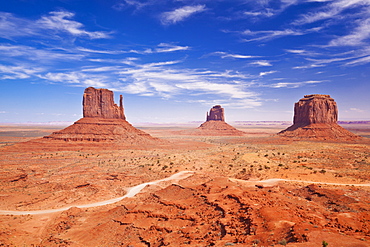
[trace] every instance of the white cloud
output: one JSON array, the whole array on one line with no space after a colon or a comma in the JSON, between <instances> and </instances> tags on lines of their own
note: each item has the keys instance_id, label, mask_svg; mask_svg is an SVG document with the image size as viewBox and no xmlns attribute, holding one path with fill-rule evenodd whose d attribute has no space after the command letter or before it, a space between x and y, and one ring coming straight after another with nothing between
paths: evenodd
<instances>
[{"instance_id":1,"label":"white cloud","mask_svg":"<svg viewBox=\"0 0 370 247\"><path fill-rule=\"evenodd\" d=\"M45 29L56 33L60 32L64 32L69 34L75 37L87 37L91 39L102 39L111 38L111 33L102 31L96 31L90 32L83 29L84 25L81 23L70 19L74 18L74 14L70 12L66 11L54 11L46 15L35 21L33 20L19 18L10 13L0 12L0 36L5 38L10 39L14 37L24 37L33 36L46 37L51 38L50 33L45 33Z\"/></svg>"},{"instance_id":2,"label":"white cloud","mask_svg":"<svg viewBox=\"0 0 370 247\"><path fill-rule=\"evenodd\" d=\"M306 51L304 50L300 50L296 49L298 50L291 49L287 49L284 51L290 52L288 53L301 54L306 53Z\"/></svg>"},{"instance_id":3,"label":"white cloud","mask_svg":"<svg viewBox=\"0 0 370 247\"><path fill-rule=\"evenodd\" d=\"M50 12L48 16L44 16L39 20L35 23L43 29L49 29L55 31L59 31L66 32L74 36L86 36L92 39L110 38L110 33L100 31L90 32L82 29L84 24L71 20L70 19L75 16L73 13L65 11L56 11L54 12Z\"/></svg>"},{"instance_id":4,"label":"white cloud","mask_svg":"<svg viewBox=\"0 0 370 247\"><path fill-rule=\"evenodd\" d=\"M281 82L268 85L268 87L277 88L296 88L311 84L316 84L324 82L322 81L315 81L311 80L313 81L294 82Z\"/></svg>"},{"instance_id":5,"label":"white cloud","mask_svg":"<svg viewBox=\"0 0 370 247\"><path fill-rule=\"evenodd\" d=\"M350 66L355 65L359 65L363 64L370 63L370 56L366 56L358 59L356 59L350 62L348 62L344 65Z\"/></svg>"},{"instance_id":6,"label":"white cloud","mask_svg":"<svg viewBox=\"0 0 370 247\"><path fill-rule=\"evenodd\" d=\"M304 15L298 20L293 24L300 25L307 24L327 19L335 18L340 15L343 11L347 9L352 8L359 6L368 6L370 5L370 1L368 0L338 0L334 1L331 1L331 3L321 8L321 11L311 13ZM327 1L318 1L316 0L316 2L329 2Z\"/></svg>"},{"instance_id":7,"label":"white cloud","mask_svg":"<svg viewBox=\"0 0 370 247\"><path fill-rule=\"evenodd\" d=\"M202 12L206 10L205 5L197 5L193 6L186 6L176 9L172 11L163 13L161 16L161 22L166 25L173 24L184 20L194 14Z\"/></svg>"},{"instance_id":8,"label":"white cloud","mask_svg":"<svg viewBox=\"0 0 370 247\"><path fill-rule=\"evenodd\" d=\"M362 113L366 111L361 109L355 108L350 108L350 110L355 112Z\"/></svg>"},{"instance_id":9,"label":"white cloud","mask_svg":"<svg viewBox=\"0 0 370 247\"><path fill-rule=\"evenodd\" d=\"M170 44L164 43L162 43L157 46L159 47L155 49L155 52L158 53L162 53L178 51L183 51L188 50L191 48L187 46L178 46Z\"/></svg>"},{"instance_id":10,"label":"white cloud","mask_svg":"<svg viewBox=\"0 0 370 247\"><path fill-rule=\"evenodd\" d=\"M105 82L108 78L106 76L89 74L78 72L69 72L65 73L48 73L45 75L40 75L39 77L48 81L55 82L65 83L70 84L74 84L78 86L82 86L87 87L91 86L96 87L109 87L109 84Z\"/></svg>"},{"instance_id":11,"label":"white cloud","mask_svg":"<svg viewBox=\"0 0 370 247\"><path fill-rule=\"evenodd\" d=\"M84 52L92 53L103 54L111 54L113 55L118 54L122 54L127 53L127 51L113 50L98 50L90 49L82 47L77 47L77 50Z\"/></svg>"},{"instance_id":12,"label":"white cloud","mask_svg":"<svg viewBox=\"0 0 370 247\"><path fill-rule=\"evenodd\" d=\"M260 72L259 76L261 76L261 77L266 75L271 74L278 72L279 71L266 71L264 72Z\"/></svg>"},{"instance_id":13,"label":"white cloud","mask_svg":"<svg viewBox=\"0 0 370 247\"><path fill-rule=\"evenodd\" d=\"M0 78L3 79L25 79L29 78L37 73L41 72L43 70L39 69L33 69L22 66L10 66L0 65L0 73L1 73L5 74L1 77Z\"/></svg>"},{"instance_id":14,"label":"white cloud","mask_svg":"<svg viewBox=\"0 0 370 247\"><path fill-rule=\"evenodd\" d=\"M66 51L62 52L61 50L55 50L46 48L42 49L35 49L37 48L21 45L0 44L0 53L3 57L21 57L24 59L34 61L46 61L50 62L52 60L78 60L84 57L82 54L78 54Z\"/></svg>"},{"instance_id":15,"label":"white cloud","mask_svg":"<svg viewBox=\"0 0 370 247\"><path fill-rule=\"evenodd\" d=\"M243 14L247 16L256 17L270 17L274 15L274 13L268 10L269 11L264 12L260 11L259 12L245 11Z\"/></svg>"},{"instance_id":16,"label":"white cloud","mask_svg":"<svg viewBox=\"0 0 370 247\"><path fill-rule=\"evenodd\" d=\"M220 55L222 59L223 58L234 58L243 59L258 58L259 56L244 55L238 54L231 54L224 52L215 52L211 54L212 56L212 54L216 55Z\"/></svg>"},{"instance_id":17,"label":"white cloud","mask_svg":"<svg viewBox=\"0 0 370 247\"><path fill-rule=\"evenodd\" d=\"M329 42L328 46L360 46L366 44L368 44L368 41L370 37L370 18L369 18L365 20L361 20L356 28L349 34L335 39Z\"/></svg>"},{"instance_id":18,"label":"white cloud","mask_svg":"<svg viewBox=\"0 0 370 247\"><path fill-rule=\"evenodd\" d=\"M260 41L265 40L269 40L286 36L297 36L306 34L307 33L297 30L288 29L284 30L278 30L258 31L254 31L246 30L241 34L248 36L258 36L258 37L250 39L244 39L245 42Z\"/></svg>"},{"instance_id":19,"label":"white cloud","mask_svg":"<svg viewBox=\"0 0 370 247\"><path fill-rule=\"evenodd\" d=\"M151 4L149 3L151 2L143 2L132 0L123 0L122 2L118 3L113 6L113 9L120 11L126 8L131 6L138 10Z\"/></svg>"},{"instance_id":20,"label":"white cloud","mask_svg":"<svg viewBox=\"0 0 370 247\"><path fill-rule=\"evenodd\" d=\"M4 114L8 112L5 111L0 111L0 114Z\"/></svg>"},{"instance_id":21,"label":"white cloud","mask_svg":"<svg viewBox=\"0 0 370 247\"><path fill-rule=\"evenodd\" d=\"M269 61L263 60L259 61L251 62L250 65L258 66L263 67L272 66L272 65Z\"/></svg>"}]
</instances>

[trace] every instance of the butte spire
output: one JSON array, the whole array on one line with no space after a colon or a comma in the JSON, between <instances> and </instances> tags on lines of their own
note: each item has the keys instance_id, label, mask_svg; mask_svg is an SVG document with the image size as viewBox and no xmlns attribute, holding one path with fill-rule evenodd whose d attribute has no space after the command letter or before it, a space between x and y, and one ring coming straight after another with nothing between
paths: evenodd
<instances>
[{"instance_id":1,"label":"butte spire","mask_svg":"<svg viewBox=\"0 0 370 247\"><path fill-rule=\"evenodd\" d=\"M224 108L223 108L219 105L215 105L210 109L209 114L207 111L206 117L206 121L197 128L200 132L196 134L204 135L223 136L241 136L246 133L242 131L238 130L225 122L224 112Z\"/></svg>"},{"instance_id":2,"label":"butte spire","mask_svg":"<svg viewBox=\"0 0 370 247\"><path fill-rule=\"evenodd\" d=\"M85 89L83 96L83 117L72 125L62 130L55 132L48 136L43 137L49 140L73 142L114 142L131 145L149 144L160 140L132 126L126 119L124 112L122 95L120 95L120 102L118 107L114 102L113 92L107 89L97 89L90 87Z\"/></svg>"}]
</instances>

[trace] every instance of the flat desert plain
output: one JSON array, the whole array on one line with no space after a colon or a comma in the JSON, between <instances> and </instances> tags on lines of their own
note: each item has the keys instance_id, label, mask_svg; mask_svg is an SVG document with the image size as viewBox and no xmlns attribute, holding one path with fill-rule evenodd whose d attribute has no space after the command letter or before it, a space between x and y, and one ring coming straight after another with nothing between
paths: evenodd
<instances>
[{"instance_id":1,"label":"flat desert plain","mask_svg":"<svg viewBox=\"0 0 370 247\"><path fill-rule=\"evenodd\" d=\"M115 143L73 142L48 142L38 139L62 128L57 126L0 126L0 246L220 246L327 246L364 247L370 245L370 122L342 123L341 125L364 138L351 142L332 141L328 142L283 139L274 135L290 125L284 122L239 122L232 125L246 134L238 137L190 135L192 130L198 125L149 125L139 128L155 137L163 139L163 143L153 146L125 146Z\"/></svg>"}]
</instances>

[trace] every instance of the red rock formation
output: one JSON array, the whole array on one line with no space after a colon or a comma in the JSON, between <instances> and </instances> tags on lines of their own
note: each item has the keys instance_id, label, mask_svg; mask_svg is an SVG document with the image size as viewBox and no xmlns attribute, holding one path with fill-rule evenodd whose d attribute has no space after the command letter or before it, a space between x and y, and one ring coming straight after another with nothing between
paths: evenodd
<instances>
[{"instance_id":1,"label":"red rock formation","mask_svg":"<svg viewBox=\"0 0 370 247\"><path fill-rule=\"evenodd\" d=\"M114 105L113 95L112 91L105 89L97 89L90 87L85 89L83 97L83 118L79 120L72 125L62 130L55 132L48 136L43 137L49 140L76 141L107 142L116 142L134 145L149 144L154 141L159 141L159 140L136 128L126 121L122 101L122 94L120 97L120 106Z\"/></svg>"},{"instance_id":2,"label":"red rock formation","mask_svg":"<svg viewBox=\"0 0 370 247\"><path fill-rule=\"evenodd\" d=\"M295 103L293 125L277 134L281 136L297 138L304 138L325 140L344 139L346 140L359 138L355 135L337 124L338 115L338 111L336 103L329 95L314 94L310 95L305 95L299 102Z\"/></svg>"},{"instance_id":3,"label":"red rock formation","mask_svg":"<svg viewBox=\"0 0 370 247\"><path fill-rule=\"evenodd\" d=\"M314 95L305 95L299 102L295 103L294 112L294 124L304 126L311 124L318 123L326 123L328 124L337 123L338 116L338 112L336 102L328 95L312 94Z\"/></svg>"},{"instance_id":4,"label":"red rock formation","mask_svg":"<svg viewBox=\"0 0 370 247\"><path fill-rule=\"evenodd\" d=\"M85 89L83 97L83 117L101 118L114 119L125 119L124 111L122 101L122 95L120 95L120 106L118 107L114 102L113 96L113 92L107 89L97 89L90 87Z\"/></svg>"},{"instance_id":5,"label":"red rock formation","mask_svg":"<svg viewBox=\"0 0 370 247\"><path fill-rule=\"evenodd\" d=\"M208 115L208 111L207 114L206 121L212 121L210 120L217 121L225 121L224 114L224 108L223 108L219 105L215 105L217 106L213 106Z\"/></svg>"},{"instance_id":6,"label":"red rock formation","mask_svg":"<svg viewBox=\"0 0 370 247\"><path fill-rule=\"evenodd\" d=\"M223 108L219 105L217 105L212 107L208 115L208 111L207 114L206 121L197 128L198 131L194 132L194 134L199 135L223 136L241 136L246 133L242 131L240 131L225 122L224 112L224 108Z\"/></svg>"}]
</instances>

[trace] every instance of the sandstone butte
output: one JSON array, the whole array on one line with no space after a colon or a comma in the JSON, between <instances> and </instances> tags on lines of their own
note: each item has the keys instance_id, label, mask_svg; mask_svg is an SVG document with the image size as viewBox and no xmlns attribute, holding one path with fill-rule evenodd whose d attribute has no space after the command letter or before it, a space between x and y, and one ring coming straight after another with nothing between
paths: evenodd
<instances>
[{"instance_id":1,"label":"sandstone butte","mask_svg":"<svg viewBox=\"0 0 370 247\"><path fill-rule=\"evenodd\" d=\"M221 136L241 136L246 133L242 131L240 131L225 122L224 111L224 107L223 109L220 105L216 105L211 108L209 113L207 112L206 118L206 122L205 122L196 129L200 132L196 134L198 134L202 135Z\"/></svg>"},{"instance_id":2,"label":"sandstone butte","mask_svg":"<svg viewBox=\"0 0 370 247\"><path fill-rule=\"evenodd\" d=\"M354 140L360 137L345 129L337 124L338 115L338 111L336 103L329 95L313 94L311 95L306 95L295 104L294 109L294 114L293 125L278 133L278 135L285 137L301 139L334 140Z\"/></svg>"},{"instance_id":3,"label":"sandstone butte","mask_svg":"<svg viewBox=\"0 0 370 247\"><path fill-rule=\"evenodd\" d=\"M60 140L70 142L82 141L95 142L116 142L128 144L148 144L160 140L132 126L126 119L122 102L123 99L121 94L119 107L114 103L113 92L107 89L97 89L90 87L85 89L83 97L83 117L72 125L62 130L55 132L48 136L43 137L48 140Z\"/></svg>"}]
</instances>

